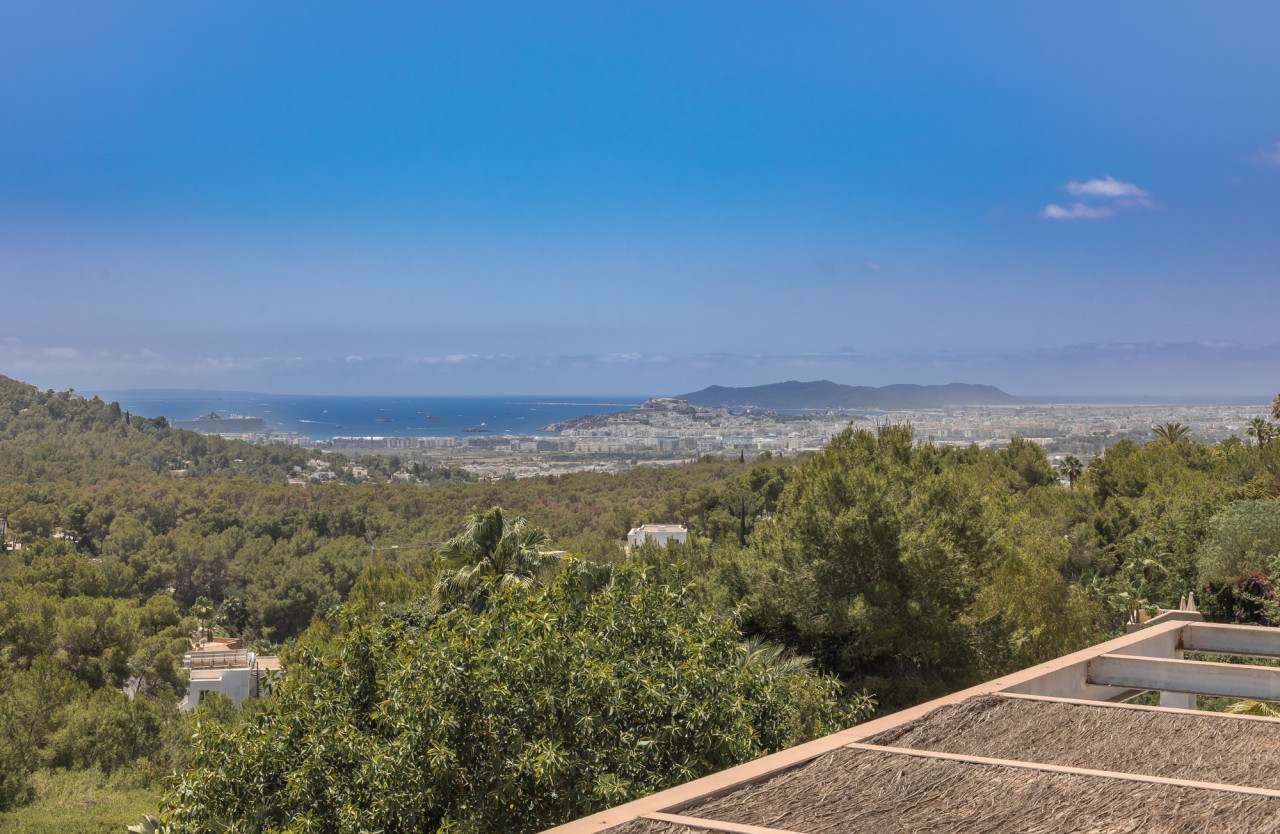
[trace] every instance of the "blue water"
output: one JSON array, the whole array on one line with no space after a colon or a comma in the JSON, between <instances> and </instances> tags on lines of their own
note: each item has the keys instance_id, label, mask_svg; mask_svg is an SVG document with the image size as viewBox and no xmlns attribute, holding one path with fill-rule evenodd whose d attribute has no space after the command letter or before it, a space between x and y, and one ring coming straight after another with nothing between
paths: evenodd
<instances>
[{"instance_id":1,"label":"blue water","mask_svg":"<svg viewBox=\"0 0 1280 834\"><path fill-rule=\"evenodd\" d=\"M585 415L617 412L633 408L647 398L640 396L596 397L545 396L537 397L388 397L303 395L275 395L243 392L146 390L96 392L104 401L118 401L122 409L146 417L163 416L170 420L188 420L214 411L224 417L234 414L261 417L275 430L293 432L318 440L341 436L463 436L468 428L484 428L495 434L537 435L545 425Z\"/></svg>"}]
</instances>

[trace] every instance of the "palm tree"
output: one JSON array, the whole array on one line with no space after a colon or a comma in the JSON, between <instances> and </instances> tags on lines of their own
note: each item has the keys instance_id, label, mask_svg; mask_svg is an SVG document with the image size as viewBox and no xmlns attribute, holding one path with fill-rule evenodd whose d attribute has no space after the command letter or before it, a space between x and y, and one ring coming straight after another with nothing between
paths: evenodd
<instances>
[{"instance_id":1,"label":"palm tree","mask_svg":"<svg viewBox=\"0 0 1280 834\"><path fill-rule=\"evenodd\" d=\"M212 619L215 613L215 608L211 600L202 596L197 598L190 610L190 614L197 618L198 629L200 638L202 639L207 636L211 637L212 633L206 626L206 622Z\"/></svg>"},{"instance_id":2,"label":"palm tree","mask_svg":"<svg viewBox=\"0 0 1280 834\"><path fill-rule=\"evenodd\" d=\"M445 597L475 591L485 579L494 578L501 584L532 584L547 560L544 551L550 540L546 531L539 527L529 526L525 518L507 519L499 506L485 512L477 512L468 516L466 530L446 543L438 555L445 568L437 583L437 592Z\"/></svg>"},{"instance_id":3,"label":"palm tree","mask_svg":"<svg viewBox=\"0 0 1280 834\"><path fill-rule=\"evenodd\" d=\"M1130 575L1141 574L1141 578L1144 583L1149 583L1155 578L1167 576L1169 572L1162 562L1171 555L1163 549L1158 541L1145 535L1130 542L1126 549L1127 559L1121 570Z\"/></svg>"},{"instance_id":4,"label":"palm tree","mask_svg":"<svg viewBox=\"0 0 1280 834\"><path fill-rule=\"evenodd\" d=\"M767 671L770 675L784 677L812 672L812 661L809 657L793 653L783 645L768 642L759 636L750 636L741 645L742 654L737 658L737 665L744 668L759 668Z\"/></svg>"},{"instance_id":5,"label":"palm tree","mask_svg":"<svg viewBox=\"0 0 1280 834\"><path fill-rule=\"evenodd\" d=\"M1073 455L1069 455L1060 462L1058 468L1059 475L1068 479L1070 489L1073 489L1076 482L1084 470L1084 463L1077 457Z\"/></svg>"},{"instance_id":6,"label":"palm tree","mask_svg":"<svg viewBox=\"0 0 1280 834\"><path fill-rule=\"evenodd\" d=\"M1173 445L1190 441L1191 429L1180 422L1167 422L1153 428L1153 432L1160 441Z\"/></svg>"},{"instance_id":7,"label":"palm tree","mask_svg":"<svg viewBox=\"0 0 1280 834\"><path fill-rule=\"evenodd\" d=\"M1264 446L1274 435L1275 431L1275 427L1263 417L1254 417L1250 421L1246 431L1246 435L1255 438L1259 447Z\"/></svg>"},{"instance_id":8,"label":"palm tree","mask_svg":"<svg viewBox=\"0 0 1280 834\"><path fill-rule=\"evenodd\" d=\"M1109 604L1114 602L1116 598L1116 593L1113 587L1108 583L1104 577L1092 572L1085 572L1080 578L1074 587L1075 591L1090 599L1101 601Z\"/></svg>"},{"instance_id":9,"label":"palm tree","mask_svg":"<svg viewBox=\"0 0 1280 834\"><path fill-rule=\"evenodd\" d=\"M1229 713L1273 717L1280 717L1280 704L1269 701L1246 699L1234 703L1226 707L1225 711Z\"/></svg>"}]
</instances>

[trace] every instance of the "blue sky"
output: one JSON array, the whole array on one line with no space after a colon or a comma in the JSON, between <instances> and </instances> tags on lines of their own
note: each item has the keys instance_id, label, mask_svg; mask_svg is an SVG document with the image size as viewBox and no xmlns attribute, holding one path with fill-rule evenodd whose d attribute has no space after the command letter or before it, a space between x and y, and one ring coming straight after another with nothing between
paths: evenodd
<instances>
[{"instance_id":1,"label":"blue sky","mask_svg":"<svg viewBox=\"0 0 1280 834\"><path fill-rule=\"evenodd\" d=\"M200 387L304 393L672 393L706 386L823 378L854 384L986 382L1018 394L1271 395L1280 388L1280 109L1273 104L1280 79L1280 7L1273 3L752 3L676 3L10 3L0 11L0 372L53 388Z\"/></svg>"}]
</instances>

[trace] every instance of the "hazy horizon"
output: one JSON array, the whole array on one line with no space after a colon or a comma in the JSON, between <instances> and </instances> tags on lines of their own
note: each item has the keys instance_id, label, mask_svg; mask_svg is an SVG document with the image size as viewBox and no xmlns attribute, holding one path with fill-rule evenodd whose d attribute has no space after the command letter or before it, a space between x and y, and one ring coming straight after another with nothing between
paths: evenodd
<instances>
[{"instance_id":1,"label":"hazy horizon","mask_svg":"<svg viewBox=\"0 0 1280 834\"><path fill-rule=\"evenodd\" d=\"M618 405L653 397L678 396L685 391L619 391L584 394L572 391L506 392L490 392L469 394L433 393L406 391L340 393L320 391L252 391L236 389L189 388L111 388L77 389L75 393L107 399L127 395L166 399L194 401L208 395L227 396L309 397L313 398L338 397L381 399L430 397L463 399L487 399L544 397L548 398L565 397L580 402L586 398L598 399L600 405ZM1145 404L1223 404L1268 405L1274 397L1261 393L1241 393L1212 396L1154 394L1129 397L1094 393L1026 393L1005 391L1031 404L1047 405L1066 404Z\"/></svg>"},{"instance_id":2,"label":"hazy horizon","mask_svg":"<svg viewBox=\"0 0 1280 834\"><path fill-rule=\"evenodd\" d=\"M1264 106L1270 79L1280 78L1280 6L1258 0L1217 8L1165 4L727 3L393 4L375 9L276 3L98 5L57 1L0 8L0 109L0 283L7 315L0 331L0 373L46 388L96 390L194 387L283 393L476 395L658 393L825 378L852 385L985 383L1012 393L1076 391L1074 397L1267 398L1279 389L1280 109Z\"/></svg>"}]
</instances>

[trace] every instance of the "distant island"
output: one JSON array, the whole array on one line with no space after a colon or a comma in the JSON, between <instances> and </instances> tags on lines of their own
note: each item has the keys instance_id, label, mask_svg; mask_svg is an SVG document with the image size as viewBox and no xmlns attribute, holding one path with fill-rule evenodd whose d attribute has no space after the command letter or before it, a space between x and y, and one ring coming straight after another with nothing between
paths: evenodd
<instances>
[{"instance_id":1,"label":"distant island","mask_svg":"<svg viewBox=\"0 0 1280 834\"><path fill-rule=\"evenodd\" d=\"M681 394L678 398L696 406L709 407L799 410L808 409L835 410L870 410L885 411L956 406L1020 404L1025 401L993 386L980 384L953 383L944 385L930 385L898 384L879 387L843 385L827 380L806 382L792 381L748 387L729 387L714 385L696 392Z\"/></svg>"},{"instance_id":2,"label":"distant island","mask_svg":"<svg viewBox=\"0 0 1280 834\"><path fill-rule=\"evenodd\" d=\"M223 434L239 434L270 431L270 426L264 419L251 415L247 416L235 414L223 417L214 412L187 421L172 421L172 428L191 431L206 435Z\"/></svg>"}]
</instances>

